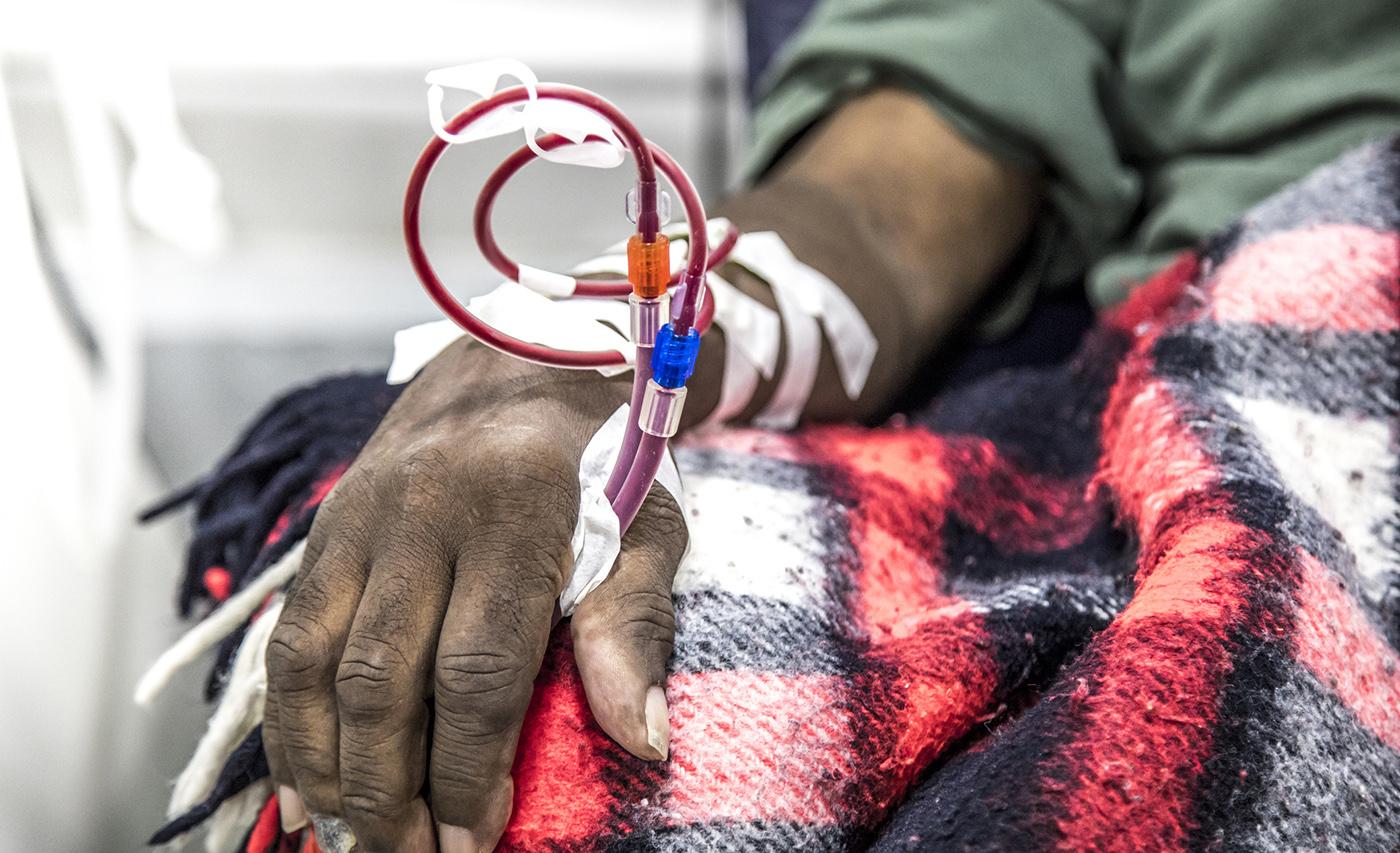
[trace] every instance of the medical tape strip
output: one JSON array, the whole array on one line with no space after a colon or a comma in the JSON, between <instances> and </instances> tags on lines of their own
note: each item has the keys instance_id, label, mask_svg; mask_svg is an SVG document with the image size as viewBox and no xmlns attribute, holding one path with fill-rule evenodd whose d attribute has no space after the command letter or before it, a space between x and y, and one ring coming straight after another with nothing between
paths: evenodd
<instances>
[{"instance_id":1,"label":"medical tape strip","mask_svg":"<svg viewBox=\"0 0 1400 853\"><path fill-rule=\"evenodd\" d=\"M775 370L782 339L782 329L778 314L759 301L747 295L711 271L707 276L707 291L713 294L715 299L715 323L725 330L727 341L732 342L736 339L742 353L758 370L764 378L771 378ZM684 266L689 233L685 226L667 228L672 241L670 245L672 273ZM711 246L719 245L732 226L726 218L714 218L707 223L707 234Z\"/></svg>"},{"instance_id":2,"label":"medical tape strip","mask_svg":"<svg viewBox=\"0 0 1400 853\"><path fill-rule=\"evenodd\" d=\"M537 75L524 63L511 59L493 59L433 70L426 75L429 120L435 134L448 144L463 144L523 130L528 145L538 157L553 162L597 168L613 168L624 162L626 149L607 119L581 104L551 98L539 99ZM502 79L514 77L527 91L527 100L494 108L459 133L448 133L443 107L446 87L469 92L484 100L497 92ZM554 133L566 137L573 144L547 151L539 146L537 138L540 133Z\"/></svg>"},{"instance_id":3,"label":"medical tape strip","mask_svg":"<svg viewBox=\"0 0 1400 853\"><path fill-rule=\"evenodd\" d=\"M710 273L707 277L707 289L715 301L715 323L725 330L726 340L736 346L745 359L766 379L774 376L782 341L782 326L778 313L743 292L716 274Z\"/></svg>"},{"instance_id":4,"label":"medical tape strip","mask_svg":"<svg viewBox=\"0 0 1400 853\"><path fill-rule=\"evenodd\" d=\"M527 145L540 157L553 162L597 168L615 168L625 159L625 147L607 120L583 105L556 99L538 97L538 78L528 66L513 59L494 59L434 70L427 74L429 119L436 136L450 144L463 144L523 130ZM503 79L513 77L525 87L528 97L524 102L504 105L488 112L464 130L454 134L446 132L447 121L443 113L444 89L451 88L472 93L482 100L494 95ZM517 281L530 290L551 298L570 297L577 284L573 277L520 264ZM546 151L538 145L537 136L541 133L554 133L566 137L572 144Z\"/></svg>"},{"instance_id":5,"label":"medical tape strip","mask_svg":"<svg viewBox=\"0 0 1400 853\"><path fill-rule=\"evenodd\" d=\"M590 439L580 460L579 479L581 488L579 514L572 540L574 563L572 573L559 599L561 614L570 616L582 600L608 577L620 554L621 540L619 520L604 492L627 425L630 407L623 403ZM656 482L669 492L681 508L681 519L686 519L679 471L668 448L657 474Z\"/></svg>"},{"instance_id":6,"label":"medical tape strip","mask_svg":"<svg viewBox=\"0 0 1400 853\"><path fill-rule=\"evenodd\" d=\"M785 279L783 284L770 280L783 324L787 345L787 359L784 372L766 405L753 419L755 426L768 429L785 430L796 426L814 387L818 372L821 348L821 332L814 313L802 306L800 296L794 292L789 279Z\"/></svg>"},{"instance_id":7,"label":"medical tape strip","mask_svg":"<svg viewBox=\"0 0 1400 853\"><path fill-rule=\"evenodd\" d=\"M771 378L776 367L781 340L781 323L776 312L740 291L718 275L712 273L707 277L708 289L715 301L715 323L725 331L725 360L721 383L720 400L715 408L699 426L704 427L717 426L735 418L745 410L757 390L760 374L765 378Z\"/></svg>"},{"instance_id":8,"label":"medical tape strip","mask_svg":"<svg viewBox=\"0 0 1400 853\"><path fill-rule=\"evenodd\" d=\"M610 252L575 265L570 272L575 277L601 274L605 273L626 276L628 262L625 254Z\"/></svg>"},{"instance_id":9,"label":"medical tape strip","mask_svg":"<svg viewBox=\"0 0 1400 853\"><path fill-rule=\"evenodd\" d=\"M878 346L875 336L853 302L828 278L794 257L780 236L771 231L746 233L740 237L731 256L732 260L766 281L773 289L788 342L786 368L770 401L754 420L758 426L783 430L795 426L814 386L820 358L821 335L818 320L825 329L846 395L854 400L864 387Z\"/></svg>"},{"instance_id":10,"label":"medical tape strip","mask_svg":"<svg viewBox=\"0 0 1400 853\"><path fill-rule=\"evenodd\" d=\"M452 321L444 319L422 323L396 331L393 340L393 355L385 379L386 383L393 385L403 384L412 380L428 362L465 335L464 331Z\"/></svg>"},{"instance_id":11,"label":"medical tape strip","mask_svg":"<svg viewBox=\"0 0 1400 853\"><path fill-rule=\"evenodd\" d=\"M822 309L821 320L832 346L836 364L847 398L857 399L865 386L878 349L878 341L860 310L844 291L824 275L794 258L799 268L822 293Z\"/></svg>"},{"instance_id":12,"label":"medical tape strip","mask_svg":"<svg viewBox=\"0 0 1400 853\"><path fill-rule=\"evenodd\" d=\"M551 300L514 282L506 281L490 293L470 299L466 307L471 313L502 332L529 342L569 350L614 350L622 354L625 364L596 368L602 375L611 376L630 371L635 358L635 349L626 336L630 325L627 304L610 300L575 299L558 301ZM403 329L394 335L394 354L385 380L390 384L401 384L409 381L433 358L465 334L456 324L449 320L440 320Z\"/></svg>"},{"instance_id":13,"label":"medical tape strip","mask_svg":"<svg viewBox=\"0 0 1400 853\"><path fill-rule=\"evenodd\" d=\"M738 416L747 406L757 389L759 377L771 378L776 368L782 337L782 325L777 312L741 291L712 271L707 276L707 291L715 301L715 325L725 331L725 365L721 380L720 399L716 407L698 427L705 428L719 425ZM672 273L678 271L685 264L689 229L682 223L664 230L670 240ZM720 244L732 226L726 218L714 218L707 223L707 236L712 247Z\"/></svg>"},{"instance_id":14,"label":"medical tape strip","mask_svg":"<svg viewBox=\"0 0 1400 853\"><path fill-rule=\"evenodd\" d=\"M517 282L530 290L550 298L567 298L574 294L577 282L574 277L537 268L523 264L518 264Z\"/></svg>"},{"instance_id":15,"label":"medical tape strip","mask_svg":"<svg viewBox=\"0 0 1400 853\"><path fill-rule=\"evenodd\" d=\"M717 405L697 427L703 429L718 427L739 416L752 400L759 383L759 372L744 355L734 336L726 336L724 369L721 379L721 394Z\"/></svg>"},{"instance_id":16,"label":"medical tape strip","mask_svg":"<svg viewBox=\"0 0 1400 853\"><path fill-rule=\"evenodd\" d=\"M776 312L741 291L714 273L708 273L707 290L715 302L715 325L724 330L726 355L719 404L699 426L704 427L719 425L743 412L757 389L760 374L765 378L771 378L775 370L781 343L781 322ZM618 274L626 269L626 255L610 253L585 261L572 269L574 275L608 273ZM685 264L688 230L683 227L669 229L675 236L670 245L672 272L678 270ZM730 226L727 220L717 219L709 223L710 239L716 243L722 239Z\"/></svg>"}]
</instances>

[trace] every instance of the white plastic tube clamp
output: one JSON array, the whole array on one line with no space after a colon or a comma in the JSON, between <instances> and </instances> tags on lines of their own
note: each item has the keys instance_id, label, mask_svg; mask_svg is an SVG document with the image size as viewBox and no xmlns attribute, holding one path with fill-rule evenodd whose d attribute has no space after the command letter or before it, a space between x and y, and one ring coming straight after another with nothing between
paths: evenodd
<instances>
[{"instance_id":1,"label":"white plastic tube clamp","mask_svg":"<svg viewBox=\"0 0 1400 853\"><path fill-rule=\"evenodd\" d=\"M652 380L648 382L638 416L638 423L641 430L649 435L667 438L674 436L678 430L687 388L665 388Z\"/></svg>"}]
</instances>

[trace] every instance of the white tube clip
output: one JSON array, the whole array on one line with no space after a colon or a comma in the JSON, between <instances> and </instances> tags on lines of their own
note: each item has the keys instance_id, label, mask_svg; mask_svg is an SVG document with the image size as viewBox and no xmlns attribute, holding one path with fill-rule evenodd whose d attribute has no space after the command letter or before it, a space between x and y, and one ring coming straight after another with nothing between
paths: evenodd
<instances>
[{"instance_id":1,"label":"white tube clip","mask_svg":"<svg viewBox=\"0 0 1400 853\"><path fill-rule=\"evenodd\" d=\"M524 131L526 144L541 158L552 162L598 168L611 168L621 165L627 150L607 120L581 104L538 96L539 79L528 66L518 60L499 58L434 70L426 75L429 120L435 134L448 144L459 144ZM526 101L494 109L460 132L449 134L443 108L446 87L471 92L482 101L496 93L503 78L513 78L526 88L528 96ZM558 133L575 144L547 151L538 146L537 137L541 133Z\"/></svg>"}]
</instances>

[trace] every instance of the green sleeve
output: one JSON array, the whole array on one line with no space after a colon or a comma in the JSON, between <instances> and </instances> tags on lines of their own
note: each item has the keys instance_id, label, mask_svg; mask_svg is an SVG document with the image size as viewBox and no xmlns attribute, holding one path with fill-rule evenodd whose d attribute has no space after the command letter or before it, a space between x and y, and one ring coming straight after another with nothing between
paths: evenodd
<instances>
[{"instance_id":1,"label":"green sleeve","mask_svg":"<svg viewBox=\"0 0 1400 853\"><path fill-rule=\"evenodd\" d=\"M1129 3L1124 0L828 0L821 2L766 76L747 174L756 178L803 132L843 99L875 84L894 83L921 91L961 133L996 156L1033 169L1044 178L1048 204L1029 253L1039 262L1027 265L1000 319L1011 320L1036 287L1085 279L1096 303L1111 303L1169 254L1191 245L1283 185L1364 140L1400 130L1400 1L1354 0L1329 5L1311 0L1198 0Z\"/></svg>"},{"instance_id":2,"label":"green sleeve","mask_svg":"<svg viewBox=\"0 0 1400 853\"><path fill-rule=\"evenodd\" d=\"M752 179L762 173L792 140L842 100L879 82L903 84L923 93L962 134L995 155L1046 175L1050 222L1043 224L1040 243L1054 243L1054 252L1040 251L1042 263L1032 265L1041 279L1072 280L1090 259L1102 255L1126 226L1140 195L1137 174L1121 161L1102 94L1112 86L1114 65L1103 38L1114 28L1112 21L1092 21L1060 4L1041 0L841 0L820 3L778 58L764 81L764 94L754 117L755 143L745 171ZM1020 314L1029 291L1023 285L1007 295L1009 314Z\"/></svg>"},{"instance_id":3,"label":"green sleeve","mask_svg":"<svg viewBox=\"0 0 1400 853\"><path fill-rule=\"evenodd\" d=\"M1143 177L1143 204L1129 234L1089 270L1089 292L1100 305L1115 302L1169 257L1229 223L1259 201L1355 146L1400 132L1400 3L1395 0L1347 0L1330 4L1306 0L1191 0L1173 3L1138 3L1121 33L1119 94L1123 149Z\"/></svg>"}]
</instances>

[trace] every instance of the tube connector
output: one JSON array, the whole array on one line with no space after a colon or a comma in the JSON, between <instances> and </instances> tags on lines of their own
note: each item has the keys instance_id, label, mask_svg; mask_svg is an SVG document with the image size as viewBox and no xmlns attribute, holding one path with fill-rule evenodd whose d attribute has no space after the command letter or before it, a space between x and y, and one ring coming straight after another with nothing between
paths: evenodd
<instances>
[{"instance_id":1,"label":"tube connector","mask_svg":"<svg viewBox=\"0 0 1400 853\"><path fill-rule=\"evenodd\" d=\"M682 388L693 372L698 355L701 338L699 331L692 328L683 336L675 335L672 324L668 323L659 330L656 337L651 362L653 378L662 388Z\"/></svg>"},{"instance_id":2,"label":"tube connector","mask_svg":"<svg viewBox=\"0 0 1400 853\"><path fill-rule=\"evenodd\" d=\"M638 415L638 426L645 434L665 438L669 438L675 435L679 426L687 391L685 387L670 388L660 385L654 380L648 380Z\"/></svg>"},{"instance_id":3,"label":"tube connector","mask_svg":"<svg viewBox=\"0 0 1400 853\"><path fill-rule=\"evenodd\" d=\"M644 298L656 298L667 292L670 278L670 263L669 240L663 234L657 234L654 242L647 244L639 234L635 234L629 239L627 247L628 269L628 279L632 286L635 295Z\"/></svg>"},{"instance_id":4,"label":"tube connector","mask_svg":"<svg viewBox=\"0 0 1400 853\"><path fill-rule=\"evenodd\" d=\"M625 212L628 220L636 224L640 224L642 217L641 208L642 204L640 187L636 186L629 190L625 197ZM656 216L658 224L662 226L668 224L671 218L671 203L669 194L663 189L657 189L656 194Z\"/></svg>"},{"instance_id":5,"label":"tube connector","mask_svg":"<svg viewBox=\"0 0 1400 853\"><path fill-rule=\"evenodd\" d=\"M631 329L631 338L636 346L653 348L660 329L668 322L670 310L670 294L663 292L661 296L653 298L643 298L634 293L629 298Z\"/></svg>"}]
</instances>

